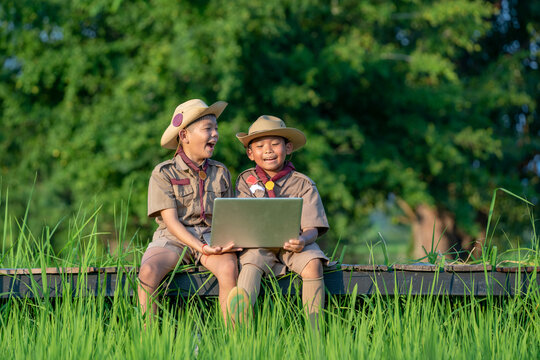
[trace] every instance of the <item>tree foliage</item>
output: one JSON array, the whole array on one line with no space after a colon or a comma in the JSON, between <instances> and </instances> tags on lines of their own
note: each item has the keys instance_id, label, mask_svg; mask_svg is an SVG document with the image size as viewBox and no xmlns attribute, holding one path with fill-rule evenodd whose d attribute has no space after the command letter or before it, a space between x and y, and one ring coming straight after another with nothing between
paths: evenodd
<instances>
[{"instance_id":1,"label":"tree foliage","mask_svg":"<svg viewBox=\"0 0 540 360\"><path fill-rule=\"evenodd\" d=\"M0 5L0 68L0 175L9 186L12 207L23 209L36 172L36 198L31 208L41 221L55 221L82 205L105 204L101 219L112 230L115 207L131 193L130 225L147 238L154 228L145 215L148 177L154 165L172 155L159 147L159 140L177 103L196 97L209 101L227 100L230 104L220 122L220 138L216 158L228 165L234 176L250 164L234 134L245 129L261 114L279 115L289 125L306 131L309 144L292 158L297 168L317 181L333 230L325 237L328 246L340 238L353 245L362 244L371 213L400 198L413 209L424 203L452 212L460 229L474 237L480 234L494 188L505 187L538 203L540 163L540 149L537 105L540 101L538 80L539 8L532 2L460 0L449 1L376 1L258 0L186 2L171 1L7 0ZM508 199L502 210L501 224L523 224L524 206Z\"/></svg>"}]
</instances>

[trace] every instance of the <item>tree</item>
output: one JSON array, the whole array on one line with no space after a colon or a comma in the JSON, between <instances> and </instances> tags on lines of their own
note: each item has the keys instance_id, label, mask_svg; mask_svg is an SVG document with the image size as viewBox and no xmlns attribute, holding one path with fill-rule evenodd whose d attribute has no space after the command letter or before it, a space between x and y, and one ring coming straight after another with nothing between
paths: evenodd
<instances>
[{"instance_id":1,"label":"tree","mask_svg":"<svg viewBox=\"0 0 540 360\"><path fill-rule=\"evenodd\" d=\"M83 204L105 204L100 218L108 231L113 231L114 204L131 195L130 226L147 239L153 228L146 216L146 187L151 167L171 155L159 148L158 140L177 104L191 97L231 102L220 123L220 138L216 158L226 163L235 175L249 164L235 135L264 112L282 117L288 125L304 130L309 140L305 149L292 156L296 167L317 181L333 229L323 240L330 249L339 237L350 246L351 257L363 243L373 210L399 203L420 237L426 234L431 242L432 219L447 226L443 247L471 248L473 239L481 238L493 189L504 187L538 202L539 173L529 169L539 151L536 105L538 101L538 69L523 66L523 59L537 56L530 51L502 51L496 27L502 4L479 1L297 1L209 1L203 4L171 1L41 1L7 1L0 6L1 31L0 114L3 129L0 139L1 176L10 184L13 205L22 208L36 170L38 175L34 212L52 221ZM523 224L523 205L506 198L500 224ZM522 42L533 39L537 16L519 8Z\"/></svg>"}]
</instances>

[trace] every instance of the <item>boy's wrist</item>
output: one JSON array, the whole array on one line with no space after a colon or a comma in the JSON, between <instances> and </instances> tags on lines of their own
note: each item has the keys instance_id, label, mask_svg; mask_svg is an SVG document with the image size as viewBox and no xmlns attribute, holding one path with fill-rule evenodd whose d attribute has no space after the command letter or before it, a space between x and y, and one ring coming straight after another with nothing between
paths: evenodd
<instances>
[{"instance_id":1,"label":"boy's wrist","mask_svg":"<svg viewBox=\"0 0 540 360\"><path fill-rule=\"evenodd\" d=\"M304 246L308 245L316 241L318 233L316 229L312 228L308 229L307 229L304 231L302 233L299 237L299 239L303 240Z\"/></svg>"}]
</instances>

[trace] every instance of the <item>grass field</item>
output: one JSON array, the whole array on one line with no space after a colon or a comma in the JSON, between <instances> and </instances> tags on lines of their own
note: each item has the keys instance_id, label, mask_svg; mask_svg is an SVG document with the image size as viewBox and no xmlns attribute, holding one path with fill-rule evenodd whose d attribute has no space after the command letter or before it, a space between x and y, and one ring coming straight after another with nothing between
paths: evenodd
<instances>
[{"instance_id":1,"label":"grass field","mask_svg":"<svg viewBox=\"0 0 540 360\"><path fill-rule=\"evenodd\" d=\"M96 297L64 298L58 301L48 300L11 299L1 304L0 346L3 358L17 359L40 358L86 359L105 358L164 359L178 358L263 359L353 359L376 358L407 359L443 358L456 359L486 358L509 359L533 359L540 357L540 298L538 290L525 296L505 299L483 298L412 297L338 297L331 298L320 324L319 332L306 327L298 299L268 295L259 301L253 321L248 326L232 329L224 324L217 307L217 301L194 299L182 304L167 302L160 311L160 319L143 329L144 319L140 314L133 298L120 294L114 298Z\"/></svg>"},{"instance_id":2,"label":"grass field","mask_svg":"<svg viewBox=\"0 0 540 360\"><path fill-rule=\"evenodd\" d=\"M330 297L317 332L306 326L300 299L284 297L278 292L267 289L265 297L259 299L253 319L245 326L232 329L223 322L216 299L191 298L180 304L176 298L164 299L157 319L144 329L146 319L140 314L135 298L120 292L114 297L77 297L22 299L13 298L0 300L0 358L13 359L43 358L82 359L108 358L159 359L184 358L219 359L359 359L370 358L411 359L440 358L457 359L486 358L509 359L540 359L540 289L534 287L524 296L505 298L456 298L432 296L359 297L354 294L341 297ZM126 235L125 214L118 215L116 231L118 239L128 244L128 248L104 253L99 247L97 213L79 214L70 219L65 247L54 251L52 243L56 228L45 226L39 235L33 234L26 226L27 213L20 221L10 216L6 205L4 212L4 225L0 232L2 237L0 267L23 268L110 266L137 266L144 248ZM539 264L538 237L534 231L534 248L526 250L525 263ZM488 261L501 259L504 255L490 249ZM517 248L517 262L521 261L522 250Z\"/></svg>"},{"instance_id":3,"label":"grass field","mask_svg":"<svg viewBox=\"0 0 540 360\"><path fill-rule=\"evenodd\" d=\"M532 359L540 357L540 289L532 287L525 296L505 298L445 297L432 296L358 297L354 295L329 297L317 332L306 325L299 297L282 297L280 292L267 288L265 297L259 299L253 319L247 326L232 329L223 322L216 299L189 298L180 304L177 298L163 299L158 318L144 329L146 319L140 313L135 299L121 290L113 297L102 296L25 299L10 298L0 301L0 347L3 358L16 359L39 358L88 359L100 358L167 359L175 358L226 359L359 359L370 358L413 359L438 358L461 359L481 358L514 359ZM75 251L65 253L63 258L55 257L45 236L36 241L30 237L17 247L3 252L2 267L35 267L79 265L137 265L137 255L143 248L132 247L130 252L107 257L96 256L94 239L78 249L74 230L71 245ZM128 257L136 259L129 263Z\"/></svg>"}]
</instances>

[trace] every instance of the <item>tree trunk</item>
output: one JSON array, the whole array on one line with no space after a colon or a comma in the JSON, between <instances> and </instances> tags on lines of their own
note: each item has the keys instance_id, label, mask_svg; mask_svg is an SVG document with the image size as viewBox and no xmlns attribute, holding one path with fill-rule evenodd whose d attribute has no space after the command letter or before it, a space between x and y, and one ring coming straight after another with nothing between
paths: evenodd
<instances>
[{"instance_id":1,"label":"tree trunk","mask_svg":"<svg viewBox=\"0 0 540 360\"><path fill-rule=\"evenodd\" d=\"M455 244L457 240L453 237L452 230L455 223L451 217L438 211L434 208L424 204L417 207L415 211L415 218L411 225L414 242L413 253L413 258L418 259L426 256L426 252L430 252L435 251L448 256L448 252Z\"/></svg>"},{"instance_id":2,"label":"tree trunk","mask_svg":"<svg viewBox=\"0 0 540 360\"><path fill-rule=\"evenodd\" d=\"M473 256L477 259L481 254L481 248L485 235L480 233L480 240L474 240L473 237L460 230L456 225L455 220L455 216L450 212L430 206L426 204L421 204L414 210L402 200L397 203L406 214L411 226L413 241L412 258L419 259L425 257L427 253L434 251L439 253L449 260L459 258L463 260L469 260ZM478 222L482 220L479 215ZM427 259L422 259L422 261L427 261Z\"/></svg>"}]
</instances>

